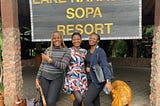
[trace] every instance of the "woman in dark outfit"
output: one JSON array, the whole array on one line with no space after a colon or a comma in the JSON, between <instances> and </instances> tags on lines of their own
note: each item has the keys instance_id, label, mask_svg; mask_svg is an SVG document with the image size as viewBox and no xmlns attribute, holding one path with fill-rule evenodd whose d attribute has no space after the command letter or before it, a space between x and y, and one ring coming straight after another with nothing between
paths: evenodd
<instances>
[{"instance_id":1,"label":"woman in dark outfit","mask_svg":"<svg viewBox=\"0 0 160 106\"><path fill-rule=\"evenodd\" d=\"M88 73L88 81L89 85L88 89L85 94L84 97L83 101L85 106L100 106L100 99L99 95L103 88L106 87L110 92L112 88L112 86L110 80L111 79L111 75L108 69L107 64L107 58L104 50L98 46L98 44L100 40L100 36L98 34L94 33L92 33L89 38L89 42L90 48L88 51L87 55L86 56L86 61L87 67L86 65L86 70ZM98 63L101 66L102 70L103 70L106 81L105 81L101 83L98 82L95 74L93 71L93 66ZM97 57L98 54L98 60L96 59Z\"/></svg>"}]
</instances>

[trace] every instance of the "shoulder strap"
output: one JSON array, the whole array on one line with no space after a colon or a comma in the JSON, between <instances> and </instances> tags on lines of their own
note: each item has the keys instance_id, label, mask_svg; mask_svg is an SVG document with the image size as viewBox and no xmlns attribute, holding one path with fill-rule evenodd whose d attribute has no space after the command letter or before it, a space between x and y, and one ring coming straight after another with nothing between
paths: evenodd
<instances>
[{"instance_id":1,"label":"shoulder strap","mask_svg":"<svg viewBox=\"0 0 160 106\"><path fill-rule=\"evenodd\" d=\"M99 48L97 48L96 58L98 62L99 65Z\"/></svg>"}]
</instances>

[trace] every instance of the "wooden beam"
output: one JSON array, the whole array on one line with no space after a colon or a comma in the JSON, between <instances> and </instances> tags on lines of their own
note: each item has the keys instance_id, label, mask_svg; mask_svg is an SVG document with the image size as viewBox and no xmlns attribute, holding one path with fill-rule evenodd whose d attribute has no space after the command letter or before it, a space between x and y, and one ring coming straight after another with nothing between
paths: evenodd
<instances>
[{"instance_id":1,"label":"wooden beam","mask_svg":"<svg viewBox=\"0 0 160 106\"><path fill-rule=\"evenodd\" d=\"M154 15L147 16L146 14L146 16L142 16L142 25L154 25Z\"/></svg>"}]
</instances>

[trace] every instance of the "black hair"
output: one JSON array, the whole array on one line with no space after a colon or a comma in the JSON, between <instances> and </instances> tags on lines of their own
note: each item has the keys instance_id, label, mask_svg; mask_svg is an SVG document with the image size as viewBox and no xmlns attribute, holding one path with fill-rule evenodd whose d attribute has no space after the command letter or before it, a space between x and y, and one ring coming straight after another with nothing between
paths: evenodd
<instances>
[{"instance_id":1,"label":"black hair","mask_svg":"<svg viewBox=\"0 0 160 106\"><path fill-rule=\"evenodd\" d=\"M80 33L78 32L74 32L71 37L72 38L76 35L78 35L82 40L82 37Z\"/></svg>"},{"instance_id":2,"label":"black hair","mask_svg":"<svg viewBox=\"0 0 160 106\"><path fill-rule=\"evenodd\" d=\"M100 40L100 35L94 32L89 35L95 34L96 35L97 35L99 42Z\"/></svg>"}]
</instances>

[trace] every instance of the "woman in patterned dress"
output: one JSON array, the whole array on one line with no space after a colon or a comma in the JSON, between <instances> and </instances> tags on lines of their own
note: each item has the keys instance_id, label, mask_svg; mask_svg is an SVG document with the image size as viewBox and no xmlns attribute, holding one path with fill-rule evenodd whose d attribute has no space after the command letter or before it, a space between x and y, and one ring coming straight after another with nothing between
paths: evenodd
<instances>
[{"instance_id":1,"label":"woman in patterned dress","mask_svg":"<svg viewBox=\"0 0 160 106\"><path fill-rule=\"evenodd\" d=\"M72 41L73 47L69 48L71 56L69 67L69 71L67 73L65 80L64 89L67 93L72 94L74 95L75 99L73 103L74 106L81 106L82 102L82 97L84 93L87 89L88 88L87 81L87 76L85 70L85 63L84 65L85 56L87 52L87 50L80 47L82 40L80 33L76 32L72 34Z\"/></svg>"}]
</instances>

